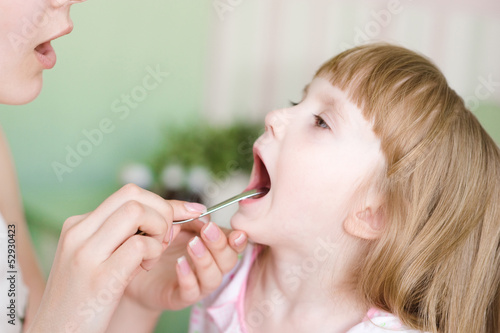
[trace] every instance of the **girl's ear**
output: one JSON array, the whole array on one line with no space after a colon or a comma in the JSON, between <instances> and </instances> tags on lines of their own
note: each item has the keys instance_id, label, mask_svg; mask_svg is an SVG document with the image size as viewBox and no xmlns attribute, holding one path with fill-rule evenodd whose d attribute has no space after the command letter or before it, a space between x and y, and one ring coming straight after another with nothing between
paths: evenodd
<instances>
[{"instance_id":1,"label":"girl's ear","mask_svg":"<svg viewBox=\"0 0 500 333\"><path fill-rule=\"evenodd\" d=\"M344 225L345 231L351 235L364 239L369 240L379 239L381 235L384 228L384 220L383 218L382 209L379 207L374 211L372 207L368 207L363 210L356 212L352 214L345 220Z\"/></svg>"}]
</instances>

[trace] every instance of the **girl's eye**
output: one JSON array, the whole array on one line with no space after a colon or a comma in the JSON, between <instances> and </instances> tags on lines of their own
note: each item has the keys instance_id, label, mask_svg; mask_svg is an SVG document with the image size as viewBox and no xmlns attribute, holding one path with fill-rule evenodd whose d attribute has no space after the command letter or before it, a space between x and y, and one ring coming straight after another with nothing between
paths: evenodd
<instances>
[{"instance_id":1,"label":"girl's eye","mask_svg":"<svg viewBox=\"0 0 500 333\"><path fill-rule=\"evenodd\" d=\"M294 102L290 100L289 101L290 105L293 107L298 105L299 103Z\"/></svg>"},{"instance_id":2,"label":"girl's eye","mask_svg":"<svg viewBox=\"0 0 500 333\"><path fill-rule=\"evenodd\" d=\"M318 115L314 115L315 119L315 126L318 127L326 129L330 129L329 125L324 121L322 117Z\"/></svg>"}]
</instances>

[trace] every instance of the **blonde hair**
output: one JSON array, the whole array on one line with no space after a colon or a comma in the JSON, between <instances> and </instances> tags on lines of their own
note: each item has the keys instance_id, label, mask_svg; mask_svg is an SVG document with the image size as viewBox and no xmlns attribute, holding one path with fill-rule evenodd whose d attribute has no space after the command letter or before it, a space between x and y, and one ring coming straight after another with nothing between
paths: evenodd
<instances>
[{"instance_id":1,"label":"blonde hair","mask_svg":"<svg viewBox=\"0 0 500 333\"><path fill-rule=\"evenodd\" d=\"M345 51L323 65L316 75L330 80L332 84L343 90L363 111L365 118L373 122L374 131L379 136L386 161L386 167L380 189L385 199L383 209L385 220L385 231L380 239L372 243L368 254L360 266L358 287L367 303L395 314L409 327L432 332L454 333L500 332L500 155L499 148L481 126L475 116L466 108L462 99L450 88L441 72L427 59L405 48L384 44L369 44Z\"/></svg>"}]
</instances>

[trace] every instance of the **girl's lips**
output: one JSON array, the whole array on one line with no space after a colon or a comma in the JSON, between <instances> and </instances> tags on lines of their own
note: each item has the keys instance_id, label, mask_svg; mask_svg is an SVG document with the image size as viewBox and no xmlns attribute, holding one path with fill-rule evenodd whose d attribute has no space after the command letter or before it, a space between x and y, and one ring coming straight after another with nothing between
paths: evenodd
<instances>
[{"instance_id":1,"label":"girl's lips","mask_svg":"<svg viewBox=\"0 0 500 333\"><path fill-rule=\"evenodd\" d=\"M250 198L243 200L239 202L240 205L245 206L254 203L256 203L262 200L266 197L268 193L266 193L266 194L256 198Z\"/></svg>"},{"instance_id":2,"label":"girl's lips","mask_svg":"<svg viewBox=\"0 0 500 333\"><path fill-rule=\"evenodd\" d=\"M257 198L250 198L239 202L244 205L257 202L266 197L271 189L271 181L270 176L260 154L260 153L256 147L254 147L254 165L252 174L249 185L246 190L255 189L263 189L267 190L267 193Z\"/></svg>"},{"instance_id":3,"label":"girl's lips","mask_svg":"<svg viewBox=\"0 0 500 333\"><path fill-rule=\"evenodd\" d=\"M53 48L50 43L50 41L43 43L39 45L34 49L36 54L37 58L44 68L45 69L50 69L54 67L56 63L56 54Z\"/></svg>"}]
</instances>

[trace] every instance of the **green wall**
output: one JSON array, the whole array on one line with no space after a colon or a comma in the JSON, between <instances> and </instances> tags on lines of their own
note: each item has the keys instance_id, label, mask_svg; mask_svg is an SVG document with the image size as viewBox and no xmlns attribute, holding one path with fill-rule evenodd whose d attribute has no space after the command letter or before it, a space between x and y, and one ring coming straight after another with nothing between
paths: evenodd
<instances>
[{"instance_id":1,"label":"green wall","mask_svg":"<svg viewBox=\"0 0 500 333\"><path fill-rule=\"evenodd\" d=\"M148 2L111 0L107 1L92 1L73 6L72 13L75 29L70 36L66 36L53 43L58 55L58 62L54 70L44 72L44 90L34 102L24 106L0 106L0 121L9 140L16 162L22 189L26 200L35 205L44 198L39 197L49 187L55 196L60 192L67 193L94 186L113 188L118 185L116 177L117 171L127 161L138 161L151 155L160 139L162 128L168 125L186 123L197 118L200 110L207 44L208 27L214 13L209 2L203 3L195 1L152 1ZM109 119L112 131L103 136L102 142L92 146L92 150L71 173L64 173L59 180L52 168L55 161L66 165L67 146L75 150L85 137L82 131L96 129L103 119ZM148 69L170 73L152 91L144 90L143 81L148 74ZM135 93L137 106L129 107L121 101L122 95ZM155 80L147 80L150 90ZM129 108L128 114L123 113L124 108Z\"/></svg>"}]
</instances>

